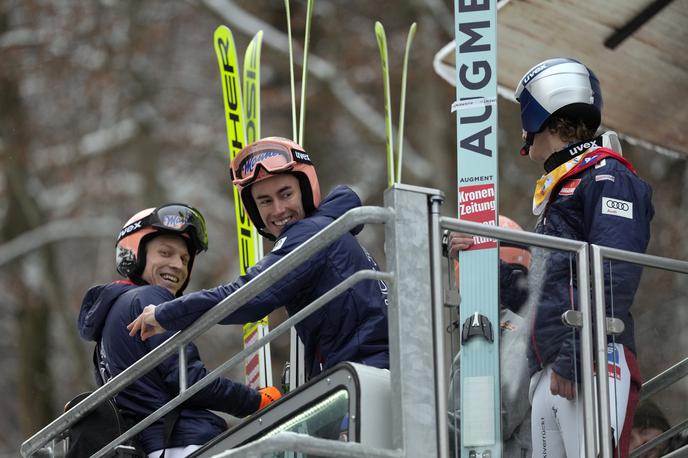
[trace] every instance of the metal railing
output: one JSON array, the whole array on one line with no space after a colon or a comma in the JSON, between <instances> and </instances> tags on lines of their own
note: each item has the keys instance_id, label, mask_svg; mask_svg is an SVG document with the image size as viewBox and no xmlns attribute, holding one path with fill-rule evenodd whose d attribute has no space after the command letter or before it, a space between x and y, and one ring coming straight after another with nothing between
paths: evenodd
<instances>
[{"instance_id":1,"label":"metal railing","mask_svg":"<svg viewBox=\"0 0 688 458\"><path fill-rule=\"evenodd\" d=\"M593 292L596 304L603 305L596 308L595 321L597 325L595 338L597 349L597 361L605 361L607 357L607 338L604 327L598 324L603 323L606 317L604 276L604 259L628 262L646 267L651 267L678 273L688 274L688 262L674 259L626 251L592 244L590 248L592 260ZM612 445L610 435L602 432L611 430L609 403L608 378L599 376L597 394L599 399L600 417L599 433L601 438L601 451L603 457L612 456ZM646 384L642 385L641 396L645 398L676 381L686 374L688 364L685 360L652 380L648 390ZM632 456L637 456L662 441L658 438L651 443L645 444ZM675 427L676 431L662 435L667 439L684 429Z\"/></svg>"},{"instance_id":2,"label":"metal railing","mask_svg":"<svg viewBox=\"0 0 688 458\"><path fill-rule=\"evenodd\" d=\"M443 228L456 231L529 246L566 251L575 255L578 268L577 273L579 307L582 314L583 325L580 331L581 341L581 357L583 361L592 361L593 350L592 343L592 314L589 294L590 288L588 275L589 263L588 244L584 242L498 227L444 217L439 219ZM592 364L582 364L582 379L584 422L584 444L585 456L595 456L595 438L594 405L594 389Z\"/></svg>"},{"instance_id":3,"label":"metal railing","mask_svg":"<svg viewBox=\"0 0 688 458\"><path fill-rule=\"evenodd\" d=\"M84 400L39 431L21 445L21 456L28 457L62 434L71 426L100 404L111 398L141 376L154 368L166 358L186 345L261 292L282 278L294 268L343 235L360 224L371 223L383 224L390 220L391 210L377 207L361 207L350 211L305 242L297 249L287 255L203 315L190 327L178 333L101 387ZM98 458L106 455L116 446L137 434L217 378L223 372L280 335L292 326L322 306L356 282L366 279L393 281L393 276L387 273L374 271L360 271L355 274L284 322L265 336L247 347L183 392L97 452L94 457ZM180 374L185 373L185 368L180 365Z\"/></svg>"},{"instance_id":4,"label":"metal railing","mask_svg":"<svg viewBox=\"0 0 688 458\"><path fill-rule=\"evenodd\" d=\"M326 456L432 457L445 455L447 450L446 387L442 316L444 306L441 281L440 252L441 230L446 229L523 245L566 251L575 254L577 266L578 303L582 316L581 338L582 386L584 417L583 441L586 456L597 456L596 440L601 440L602 457L611 457L608 429L609 421L608 392L599 384L596 403L592 369L594 360L606 361L605 306L595 307L595 316L591 304L604 304L604 258L618 260L688 274L688 262L606 248L581 242L438 216L443 194L436 190L396 184L385 192L385 208L365 207L351 210L200 317L191 327L175 335L23 443L21 447L22 456L28 457L40 450L98 405L121 391L129 384L230 314L306 260L356 226L366 223L384 224L387 272L367 270L358 272L278 326L265 336L235 355L195 384L180 391L179 395L103 448L94 456L101 457L112 451L113 447L138 433L193 395L224 372L359 281L366 279L386 280L390 283L389 330L390 367L392 383L391 404L392 448L388 450L313 438L306 440L299 434L283 433L242 447L225 455L259 456L259 451L285 450L311 452ZM643 395L661 389L688 372L688 359L650 381L643 387ZM594 413L600 404L605 405L600 412L604 418L597 423ZM597 323L593 341L593 321ZM588 272L592 267L592 285ZM185 371L180 360L180 374Z\"/></svg>"}]
</instances>

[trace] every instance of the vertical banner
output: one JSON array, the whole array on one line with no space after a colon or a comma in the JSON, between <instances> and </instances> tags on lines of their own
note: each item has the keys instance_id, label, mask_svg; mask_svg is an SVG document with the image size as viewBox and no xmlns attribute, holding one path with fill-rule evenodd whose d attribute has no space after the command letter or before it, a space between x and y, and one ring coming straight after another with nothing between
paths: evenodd
<instances>
[{"instance_id":1,"label":"vertical banner","mask_svg":"<svg viewBox=\"0 0 688 458\"><path fill-rule=\"evenodd\" d=\"M457 163L458 219L491 225L496 225L498 211L497 100L496 36L497 0L486 0L481 3L470 0L455 0L456 85L457 99L451 110L456 112L457 132ZM460 347L461 401L461 457L501 457L501 431L499 365L498 244L493 240L482 237L474 237L474 246L459 254L460 274L460 322L462 326Z\"/></svg>"}]
</instances>

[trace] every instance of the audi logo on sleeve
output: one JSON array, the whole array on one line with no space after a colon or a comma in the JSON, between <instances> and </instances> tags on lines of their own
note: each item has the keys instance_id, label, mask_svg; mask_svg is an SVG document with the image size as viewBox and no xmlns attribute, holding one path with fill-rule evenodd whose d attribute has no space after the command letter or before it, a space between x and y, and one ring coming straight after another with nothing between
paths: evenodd
<instances>
[{"instance_id":1,"label":"audi logo on sleeve","mask_svg":"<svg viewBox=\"0 0 688 458\"><path fill-rule=\"evenodd\" d=\"M602 204L601 213L604 214L626 218L633 219L633 204L634 203L618 199L614 199L606 197L602 197Z\"/></svg>"}]
</instances>

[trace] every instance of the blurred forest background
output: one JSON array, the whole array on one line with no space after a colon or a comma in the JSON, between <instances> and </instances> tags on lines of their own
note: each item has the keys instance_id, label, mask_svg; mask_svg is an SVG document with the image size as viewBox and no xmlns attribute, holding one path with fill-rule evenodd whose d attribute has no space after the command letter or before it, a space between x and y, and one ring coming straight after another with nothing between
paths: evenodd
<instances>
[{"instance_id":1,"label":"blurred forest background","mask_svg":"<svg viewBox=\"0 0 688 458\"><path fill-rule=\"evenodd\" d=\"M282 0L52 0L2 0L0 8L0 393L4 402L0 423L0 457L15 457L20 443L61 413L63 404L78 392L93 388L90 364L92 344L79 340L75 324L81 300L88 286L118 279L114 266L114 240L123 223L138 210L171 201L185 201L202 210L208 223L210 250L196 261L189 291L229 281L238 274L233 198L228 177L228 153L217 64L212 43L213 30L222 23L232 28L241 56L254 32L265 30L262 57L262 135L292 136L285 11ZM451 0L316 0L311 45L304 146L316 162L324 193L339 183L352 184L366 204L380 205L386 182L382 82L373 22L380 20L387 29L391 65L392 105L397 112L403 52L409 25L416 20L419 29L412 50L408 84L403 179L405 183L441 189L447 194L443 214L456 215L455 118L449 109L456 92L432 71L433 54L453 38L453 8ZM688 282L679 276L646 270L635 307L640 363L645 380L688 355ZM688 169L685 155L663 155L624 144L624 153L654 189L655 214L650 254L688 259ZM530 230L536 222L529 209L533 183L542 170L519 155L520 131L517 105L500 98L500 209ZM240 327L218 326L199 342L205 360L211 368L236 351L241 343ZM688 386L684 382L656 399L674 423L688 404ZM292 25L298 57L304 34L305 0L292 0ZM366 229L360 238L384 265L380 231ZM273 344L274 373L278 377L288 352L286 340ZM277 321L283 318L279 310L271 317ZM297 65L297 94L301 70Z\"/></svg>"}]
</instances>

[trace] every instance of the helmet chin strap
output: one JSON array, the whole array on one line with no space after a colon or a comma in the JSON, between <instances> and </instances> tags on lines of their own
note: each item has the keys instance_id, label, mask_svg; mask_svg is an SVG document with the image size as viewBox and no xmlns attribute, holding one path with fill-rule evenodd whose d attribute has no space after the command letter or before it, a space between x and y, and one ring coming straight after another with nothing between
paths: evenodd
<instances>
[{"instance_id":1,"label":"helmet chin strap","mask_svg":"<svg viewBox=\"0 0 688 458\"><path fill-rule=\"evenodd\" d=\"M535 134L531 132L527 132L525 141L523 145L520 150L520 155L522 156L526 156L529 154L529 150L530 148L533 144Z\"/></svg>"}]
</instances>

